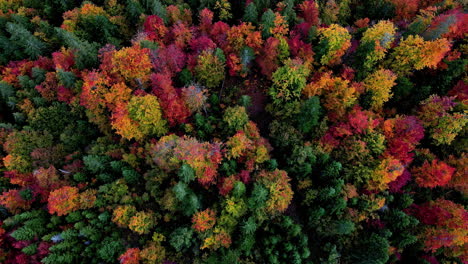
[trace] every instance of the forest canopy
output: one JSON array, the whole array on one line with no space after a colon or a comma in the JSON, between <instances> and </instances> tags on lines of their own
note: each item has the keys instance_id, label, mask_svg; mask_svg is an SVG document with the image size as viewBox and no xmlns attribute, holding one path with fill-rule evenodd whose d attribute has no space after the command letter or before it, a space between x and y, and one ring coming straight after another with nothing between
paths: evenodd
<instances>
[{"instance_id":1,"label":"forest canopy","mask_svg":"<svg viewBox=\"0 0 468 264\"><path fill-rule=\"evenodd\" d=\"M468 153L468 75L468 2L456 0L145 0L0 0L0 264L116 263L127 264L263 264L361 264L408 263L441 264L468 263Z\"/></svg>"}]
</instances>

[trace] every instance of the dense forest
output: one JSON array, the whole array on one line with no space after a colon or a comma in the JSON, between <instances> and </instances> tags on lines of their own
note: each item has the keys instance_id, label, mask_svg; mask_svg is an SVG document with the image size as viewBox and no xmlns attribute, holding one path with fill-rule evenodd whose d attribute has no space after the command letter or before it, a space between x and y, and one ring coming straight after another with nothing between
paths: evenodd
<instances>
[{"instance_id":1,"label":"dense forest","mask_svg":"<svg viewBox=\"0 0 468 264\"><path fill-rule=\"evenodd\" d=\"M460 0L109 0L82 1L66 0L0 0L0 264L118 263L209 264L382 264L387 263L468 264L468 144L467 140L468 106L468 2Z\"/></svg>"}]
</instances>

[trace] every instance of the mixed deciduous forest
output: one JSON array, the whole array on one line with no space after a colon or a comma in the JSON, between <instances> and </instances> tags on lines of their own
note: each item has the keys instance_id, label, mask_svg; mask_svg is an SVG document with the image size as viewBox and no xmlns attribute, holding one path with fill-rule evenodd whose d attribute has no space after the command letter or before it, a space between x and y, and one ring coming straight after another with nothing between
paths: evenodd
<instances>
[{"instance_id":1,"label":"mixed deciduous forest","mask_svg":"<svg viewBox=\"0 0 468 264\"><path fill-rule=\"evenodd\" d=\"M468 11L468 2L459 0L109 0L80 1L64 0L0 0L0 264L120 263L125 264L218 264L382 264L387 263L468 264L468 156L467 152L468 94Z\"/></svg>"}]
</instances>

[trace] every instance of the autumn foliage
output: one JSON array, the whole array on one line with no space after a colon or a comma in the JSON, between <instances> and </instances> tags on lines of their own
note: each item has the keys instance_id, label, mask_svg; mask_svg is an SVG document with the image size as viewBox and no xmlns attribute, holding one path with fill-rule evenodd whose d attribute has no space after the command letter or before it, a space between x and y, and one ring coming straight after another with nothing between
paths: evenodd
<instances>
[{"instance_id":1,"label":"autumn foliage","mask_svg":"<svg viewBox=\"0 0 468 264\"><path fill-rule=\"evenodd\" d=\"M120 263L125 264L136 264L140 263L140 249L136 248L129 248L119 258Z\"/></svg>"},{"instance_id":2,"label":"autumn foliage","mask_svg":"<svg viewBox=\"0 0 468 264\"><path fill-rule=\"evenodd\" d=\"M320 37L320 41L319 45L324 49L320 52L324 53L320 59L320 63L323 65L332 65L336 64L340 62L342 57L351 45L351 36L347 29L336 24L332 24L330 27L324 28L319 29L318 33Z\"/></svg>"},{"instance_id":3,"label":"autumn foliage","mask_svg":"<svg viewBox=\"0 0 468 264\"><path fill-rule=\"evenodd\" d=\"M154 227L155 223L154 217L152 213L150 212L138 212L133 216L131 217L128 225L129 229L141 235L141 234L145 234L149 233L152 228Z\"/></svg>"},{"instance_id":4,"label":"autumn foliage","mask_svg":"<svg viewBox=\"0 0 468 264\"><path fill-rule=\"evenodd\" d=\"M382 70L378 70L373 73L364 79L364 85L365 91L371 94L372 100L370 105L372 109L377 110L381 108L385 102L386 102L390 99L392 95L391 91L392 87L396 84L395 81L397 77L392 71L383 69Z\"/></svg>"},{"instance_id":5,"label":"autumn foliage","mask_svg":"<svg viewBox=\"0 0 468 264\"><path fill-rule=\"evenodd\" d=\"M11 212L16 213L20 212L20 211L29 209L31 205L31 202L23 199L20 194L20 191L16 189L13 189L6 192L3 192L0 196L0 204Z\"/></svg>"},{"instance_id":6,"label":"autumn foliage","mask_svg":"<svg viewBox=\"0 0 468 264\"><path fill-rule=\"evenodd\" d=\"M197 232L202 232L206 231L210 229L214 226L216 222L216 218L215 211L212 211L214 210L207 208L209 209L203 210L205 211L198 212L194 215L192 219L193 227Z\"/></svg>"},{"instance_id":7,"label":"autumn foliage","mask_svg":"<svg viewBox=\"0 0 468 264\"><path fill-rule=\"evenodd\" d=\"M422 187L433 188L437 186L444 186L448 184L455 170L455 169L451 167L442 161L439 161L435 159L431 162L425 161L421 167L417 167L412 170L413 174L415 178L417 184Z\"/></svg>"},{"instance_id":8,"label":"autumn foliage","mask_svg":"<svg viewBox=\"0 0 468 264\"><path fill-rule=\"evenodd\" d=\"M48 207L49 213L59 215L59 216L68 214L73 211L78 209L80 205L79 202L79 198L78 189L75 187L65 186L51 192L48 199Z\"/></svg>"},{"instance_id":9,"label":"autumn foliage","mask_svg":"<svg viewBox=\"0 0 468 264\"><path fill-rule=\"evenodd\" d=\"M174 135L167 136L162 137L154 147L152 152L154 161L165 170L174 170L183 164L180 163L185 162L193 168L196 176L200 184L205 185L209 185L213 183L217 175L217 168L222 159L220 145L216 143L200 142L193 138L185 137L178 137Z\"/></svg>"},{"instance_id":10,"label":"autumn foliage","mask_svg":"<svg viewBox=\"0 0 468 264\"><path fill-rule=\"evenodd\" d=\"M114 53L111 60L112 66L112 73L117 73L121 75L125 79L129 81L136 79L143 82L149 79L149 74L151 71L151 63L149 55L149 49L138 47L140 46L133 46L128 48L124 48Z\"/></svg>"},{"instance_id":11,"label":"autumn foliage","mask_svg":"<svg viewBox=\"0 0 468 264\"><path fill-rule=\"evenodd\" d=\"M76 1L0 0L0 175L0 263L11 264L124 263L128 264L223 263L379 263L468 263L467 160L466 146L468 97L467 52L468 15L464 1L419 0L323 1L216 0L190 1L134 0Z\"/></svg>"},{"instance_id":12,"label":"autumn foliage","mask_svg":"<svg viewBox=\"0 0 468 264\"><path fill-rule=\"evenodd\" d=\"M457 204L451 201L440 198L425 204L411 208L410 212L427 226L421 234L421 236L424 240L425 250L434 252L441 248L455 255L464 257L463 248L465 246L467 233L466 226L468 220L467 217L467 212L462 205Z\"/></svg>"},{"instance_id":13,"label":"autumn foliage","mask_svg":"<svg viewBox=\"0 0 468 264\"><path fill-rule=\"evenodd\" d=\"M284 212L287 208L289 204L292 199L293 193L291 187L289 183L290 179L285 171L277 170L271 172L261 171L258 176L260 182L266 186L270 193L270 197L267 201L266 211L272 214Z\"/></svg>"},{"instance_id":14,"label":"autumn foliage","mask_svg":"<svg viewBox=\"0 0 468 264\"><path fill-rule=\"evenodd\" d=\"M424 68L436 68L439 63L450 49L450 44L448 40L443 38L432 41L425 41L422 37L411 35L401 41L392 54L395 59L395 63L392 65L395 72L402 74L408 73L411 69L420 70Z\"/></svg>"},{"instance_id":15,"label":"autumn foliage","mask_svg":"<svg viewBox=\"0 0 468 264\"><path fill-rule=\"evenodd\" d=\"M177 124L184 123L190 114L189 110L187 106L182 99L180 95L172 85L172 80L171 82L170 76L159 74L155 74L151 76L153 88L153 92L158 98L161 103L161 106L163 110L164 116L168 121L170 126L174 126Z\"/></svg>"}]
</instances>

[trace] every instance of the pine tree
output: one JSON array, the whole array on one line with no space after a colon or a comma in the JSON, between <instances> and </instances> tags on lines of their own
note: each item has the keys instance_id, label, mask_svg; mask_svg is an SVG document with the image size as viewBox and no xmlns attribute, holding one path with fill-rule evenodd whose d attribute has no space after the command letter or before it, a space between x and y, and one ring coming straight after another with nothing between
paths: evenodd
<instances>
[{"instance_id":1,"label":"pine tree","mask_svg":"<svg viewBox=\"0 0 468 264\"><path fill-rule=\"evenodd\" d=\"M298 116L297 119L298 128L301 132L306 134L310 132L314 127L318 125L319 120L322 115L322 110L318 96L313 96L304 102L301 107L301 111Z\"/></svg>"},{"instance_id":2,"label":"pine tree","mask_svg":"<svg viewBox=\"0 0 468 264\"><path fill-rule=\"evenodd\" d=\"M4 81L0 81L0 97L2 101L2 102L6 102L4 103L11 108L14 107L15 103L16 103L15 96L16 93L12 85L9 84Z\"/></svg>"},{"instance_id":3,"label":"pine tree","mask_svg":"<svg viewBox=\"0 0 468 264\"><path fill-rule=\"evenodd\" d=\"M262 32L262 37L265 39L269 38L271 35L271 29L275 26L274 22L276 17L275 13L270 9L269 9L265 12L264 12L261 18Z\"/></svg>"},{"instance_id":4,"label":"pine tree","mask_svg":"<svg viewBox=\"0 0 468 264\"><path fill-rule=\"evenodd\" d=\"M167 13L166 8L162 3L160 0L144 0L145 6L147 10L149 10L152 15L156 15L161 18L167 23L168 21Z\"/></svg>"},{"instance_id":5,"label":"pine tree","mask_svg":"<svg viewBox=\"0 0 468 264\"><path fill-rule=\"evenodd\" d=\"M249 22L255 25L258 23L258 11L256 6L254 2L252 2L248 4L245 10L244 15L242 20L246 22Z\"/></svg>"},{"instance_id":6,"label":"pine tree","mask_svg":"<svg viewBox=\"0 0 468 264\"><path fill-rule=\"evenodd\" d=\"M106 237L100 244L96 253L99 258L100 259L106 262L113 262L123 253L124 247L123 242L110 237Z\"/></svg>"},{"instance_id":7,"label":"pine tree","mask_svg":"<svg viewBox=\"0 0 468 264\"><path fill-rule=\"evenodd\" d=\"M76 51L75 55L77 68L81 70L87 68L92 68L97 66L98 60L97 52L98 50L98 45L95 43L89 43L88 41L79 39L77 36L72 33L59 28L56 28L55 30L58 37L70 48Z\"/></svg>"},{"instance_id":8,"label":"pine tree","mask_svg":"<svg viewBox=\"0 0 468 264\"><path fill-rule=\"evenodd\" d=\"M28 55L32 59L37 59L39 55L44 55L48 51L49 47L47 44L41 41L35 36L32 34L21 24L8 22L6 25L6 29L11 35L10 39L17 45L23 49L24 53Z\"/></svg>"},{"instance_id":9,"label":"pine tree","mask_svg":"<svg viewBox=\"0 0 468 264\"><path fill-rule=\"evenodd\" d=\"M176 249L176 251L180 252L189 249L192 244L193 229L186 227L180 227L176 229L171 233L169 241L170 245Z\"/></svg>"},{"instance_id":10,"label":"pine tree","mask_svg":"<svg viewBox=\"0 0 468 264\"><path fill-rule=\"evenodd\" d=\"M358 244L350 255L352 262L357 264L374 263L386 263L389 258L388 250L389 246L388 240L386 238L374 233L369 234L371 235L366 235L358 240Z\"/></svg>"},{"instance_id":11,"label":"pine tree","mask_svg":"<svg viewBox=\"0 0 468 264\"><path fill-rule=\"evenodd\" d=\"M180 180L187 184L193 180L195 179L195 172L188 164L184 163L180 168L178 172L178 177L179 175Z\"/></svg>"}]
</instances>

